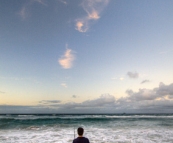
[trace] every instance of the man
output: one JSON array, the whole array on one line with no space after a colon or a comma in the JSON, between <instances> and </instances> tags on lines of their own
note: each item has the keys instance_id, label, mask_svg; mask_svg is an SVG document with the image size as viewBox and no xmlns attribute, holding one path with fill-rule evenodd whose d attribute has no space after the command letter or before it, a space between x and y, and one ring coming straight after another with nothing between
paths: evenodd
<instances>
[{"instance_id":1,"label":"man","mask_svg":"<svg viewBox=\"0 0 173 143\"><path fill-rule=\"evenodd\" d=\"M77 131L78 133L78 138L74 139L73 142L74 143L90 143L88 139L88 138L83 137L84 129L81 127L79 127Z\"/></svg>"}]
</instances>

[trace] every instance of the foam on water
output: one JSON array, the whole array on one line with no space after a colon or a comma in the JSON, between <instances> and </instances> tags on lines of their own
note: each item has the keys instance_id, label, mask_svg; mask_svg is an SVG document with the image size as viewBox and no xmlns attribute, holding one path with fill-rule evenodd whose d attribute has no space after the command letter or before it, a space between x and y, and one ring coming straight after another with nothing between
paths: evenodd
<instances>
[{"instance_id":1,"label":"foam on water","mask_svg":"<svg viewBox=\"0 0 173 143\"><path fill-rule=\"evenodd\" d=\"M76 129L80 126L84 127L85 131L85 136L88 137L91 143L157 143L173 143L173 116L164 116L160 117L156 116L149 117L148 115L127 116L107 115L70 115L50 116L44 115L46 116L31 116L25 115L27 116L3 116L5 117L0 116L0 124L3 125L9 124L10 126L7 128L0 128L0 142L7 143L52 143L71 143L74 138L74 128ZM75 137L77 137L77 134L75 130ZM3 120L8 121L2 123ZM12 125L16 123L18 125Z\"/></svg>"},{"instance_id":2,"label":"foam on water","mask_svg":"<svg viewBox=\"0 0 173 143\"><path fill-rule=\"evenodd\" d=\"M128 142L134 143L138 142L139 143L155 143L153 142L161 143L168 142L172 143L173 139L173 130L168 129L152 128L154 129L148 128L121 128L119 127L118 129L114 128L107 128L97 127L93 125L93 126L84 127L85 129L85 136L89 138L91 143L116 143L114 142L123 143L130 143ZM6 143L17 143L15 142L22 143L48 143L46 142L55 143L53 142L60 143L71 143L74 137L74 133L73 128L68 128L48 127L40 127L42 128L36 127L31 127L24 130L10 130L0 131L0 141Z\"/></svg>"}]
</instances>

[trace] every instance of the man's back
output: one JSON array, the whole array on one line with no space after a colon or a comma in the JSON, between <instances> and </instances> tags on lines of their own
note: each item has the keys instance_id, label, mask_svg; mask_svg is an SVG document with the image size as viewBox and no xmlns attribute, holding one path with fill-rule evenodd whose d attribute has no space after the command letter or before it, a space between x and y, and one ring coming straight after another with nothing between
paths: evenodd
<instances>
[{"instance_id":1,"label":"man's back","mask_svg":"<svg viewBox=\"0 0 173 143\"><path fill-rule=\"evenodd\" d=\"M87 138L83 137L79 137L75 139L74 138L73 143L89 143L89 140Z\"/></svg>"}]
</instances>

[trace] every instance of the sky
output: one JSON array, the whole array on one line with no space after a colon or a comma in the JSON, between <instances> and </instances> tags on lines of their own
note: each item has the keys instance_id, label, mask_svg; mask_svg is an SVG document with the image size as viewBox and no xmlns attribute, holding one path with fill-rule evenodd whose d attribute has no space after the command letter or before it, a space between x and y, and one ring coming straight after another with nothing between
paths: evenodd
<instances>
[{"instance_id":1,"label":"sky","mask_svg":"<svg viewBox=\"0 0 173 143\"><path fill-rule=\"evenodd\" d=\"M145 0L141 1L137 0L39 0L1 0L0 3L0 113L85 113L173 113L173 7L173 0Z\"/></svg>"}]
</instances>

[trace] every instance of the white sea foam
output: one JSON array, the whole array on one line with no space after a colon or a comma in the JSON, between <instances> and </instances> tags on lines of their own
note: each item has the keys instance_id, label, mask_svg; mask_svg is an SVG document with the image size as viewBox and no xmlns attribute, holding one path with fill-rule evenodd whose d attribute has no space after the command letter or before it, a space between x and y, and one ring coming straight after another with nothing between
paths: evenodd
<instances>
[{"instance_id":1,"label":"white sea foam","mask_svg":"<svg viewBox=\"0 0 173 143\"><path fill-rule=\"evenodd\" d=\"M156 119L154 118L158 119L163 118L161 119L168 118L173 119L173 115L160 116L156 115L57 115L59 116L55 115L50 116L48 115L44 115L40 116L36 115L19 115L15 116L13 115L9 115L3 116L5 115L0 115L0 119L11 119L26 120L31 119L29 120L42 119L57 119L55 118L63 119L80 119L91 118L89 119L95 118L99 118L97 119L102 118L100 119L107 118L123 118L121 119L126 118L124 119L133 118L143 118Z\"/></svg>"},{"instance_id":2,"label":"white sea foam","mask_svg":"<svg viewBox=\"0 0 173 143\"><path fill-rule=\"evenodd\" d=\"M156 143L154 142L161 143L172 143L173 139L173 129L169 128L157 127L147 123L140 125L139 123L135 123L135 126L128 126L127 122L124 126L121 122L119 126L112 125L112 127L110 122L107 126L103 125L87 125L89 126L82 125L85 129L85 136L88 137L91 143L127 143L131 142L132 143ZM35 126L30 126L29 128L23 129L1 130L0 131L0 142L7 143L40 143L48 143L46 142L55 143L71 143L74 137L74 128L70 127L50 126L43 126L39 127Z\"/></svg>"},{"instance_id":3,"label":"white sea foam","mask_svg":"<svg viewBox=\"0 0 173 143\"><path fill-rule=\"evenodd\" d=\"M89 128L85 131L89 131L85 134L90 140L91 143L113 143L117 142L126 143L132 142L133 143L137 142L148 143L161 142L159 143L168 142L172 143L173 138L172 136L173 132L165 130L160 130L160 131L148 129L144 129L142 130L138 129L128 130L124 129L118 130L106 129L100 128L102 129L96 128ZM69 129L62 129L58 130L52 129L48 129L46 130L35 131L31 130L27 131L14 130L2 133L1 132L0 139L0 140L4 142L5 143L11 142L12 143L17 143L15 142L21 143L25 142L26 143L37 143L35 142L44 143L48 142L65 143L71 143L74 135L73 136L73 131Z\"/></svg>"}]
</instances>

